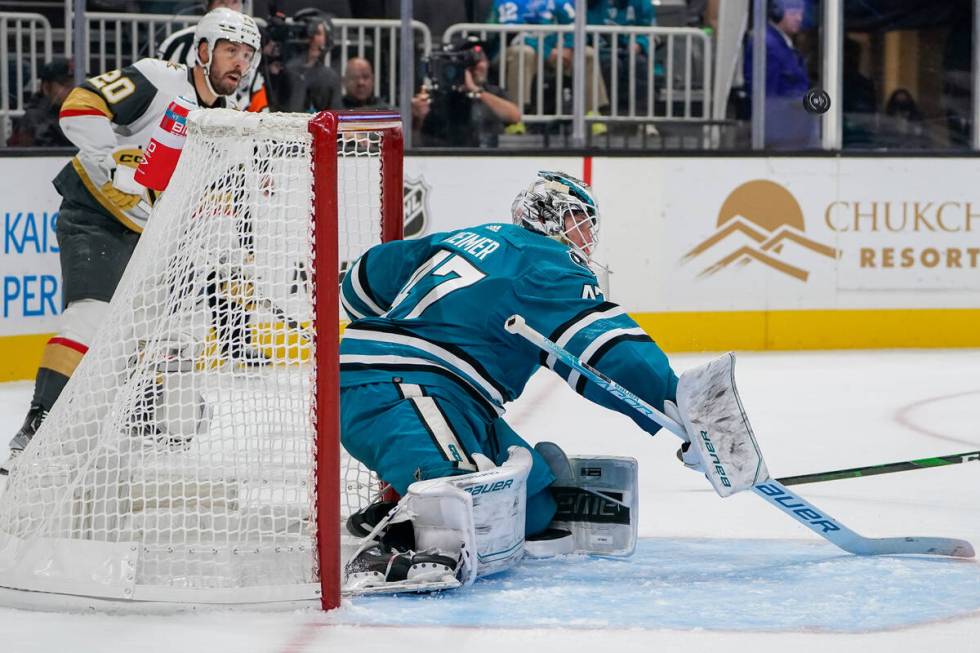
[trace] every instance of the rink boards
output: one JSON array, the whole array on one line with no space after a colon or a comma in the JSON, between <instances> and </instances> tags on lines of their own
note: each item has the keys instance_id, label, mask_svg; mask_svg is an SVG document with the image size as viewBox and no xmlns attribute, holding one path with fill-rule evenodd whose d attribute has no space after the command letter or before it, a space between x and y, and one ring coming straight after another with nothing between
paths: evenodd
<instances>
[{"instance_id":1,"label":"rink boards","mask_svg":"<svg viewBox=\"0 0 980 653\"><path fill-rule=\"evenodd\" d=\"M508 221L511 198L540 169L561 169L592 181L603 217L597 258L610 267L609 298L623 305L654 338L670 351L980 346L980 276L980 194L973 183L974 160L950 158L646 157L416 156L405 159L405 234L410 237L491 221ZM49 182L65 162L65 157L0 158L4 188L0 340L0 381L32 377L44 342L56 328L61 303L58 252L54 229L60 198Z\"/></svg>"}]
</instances>

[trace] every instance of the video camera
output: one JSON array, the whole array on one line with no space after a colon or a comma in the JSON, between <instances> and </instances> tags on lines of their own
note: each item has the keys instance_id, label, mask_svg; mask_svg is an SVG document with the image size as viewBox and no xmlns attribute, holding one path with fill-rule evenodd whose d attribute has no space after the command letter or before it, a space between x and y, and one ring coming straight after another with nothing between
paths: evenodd
<instances>
[{"instance_id":1,"label":"video camera","mask_svg":"<svg viewBox=\"0 0 980 653\"><path fill-rule=\"evenodd\" d=\"M459 41L445 45L442 51L433 52L423 60L426 76L429 80L430 91L460 91L465 85L465 71L480 62L484 55L481 41L475 36L471 36Z\"/></svg>"},{"instance_id":2,"label":"video camera","mask_svg":"<svg viewBox=\"0 0 980 653\"><path fill-rule=\"evenodd\" d=\"M323 23L326 27L329 47L332 29L332 24L329 16L315 9L304 9L299 11L292 17L286 15L278 9L278 2L269 2L269 11L264 32L265 39L273 44L271 51L263 55L263 59L267 59L268 63L285 62L306 51L309 40L318 24Z\"/></svg>"}]
</instances>

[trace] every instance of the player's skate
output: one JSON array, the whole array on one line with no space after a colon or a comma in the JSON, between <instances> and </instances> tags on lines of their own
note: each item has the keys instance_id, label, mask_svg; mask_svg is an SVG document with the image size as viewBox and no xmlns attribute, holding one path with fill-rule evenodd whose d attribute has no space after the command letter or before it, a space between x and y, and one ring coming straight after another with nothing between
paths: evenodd
<instances>
[{"instance_id":1,"label":"player's skate","mask_svg":"<svg viewBox=\"0 0 980 653\"><path fill-rule=\"evenodd\" d=\"M456 575L461 559L460 555L444 555L437 552L387 551L381 546L375 546L359 552L346 566L345 571L346 578L345 589L354 593L391 592L405 591L409 592L430 591L458 587L460 583Z\"/></svg>"},{"instance_id":2,"label":"player's skate","mask_svg":"<svg viewBox=\"0 0 980 653\"><path fill-rule=\"evenodd\" d=\"M132 435L141 439L144 446L180 451L188 448L193 438L206 430L210 422L211 410L197 389L193 374L194 365L191 355L178 347L170 347L161 356L162 360L143 372L146 376L136 402L130 414L129 422Z\"/></svg>"},{"instance_id":3,"label":"player's skate","mask_svg":"<svg viewBox=\"0 0 980 653\"><path fill-rule=\"evenodd\" d=\"M240 370L266 366L272 364L272 359L259 349L251 347L239 346L241 347L232 347L227 350L228 357L234 362L236 370Z\"/></svg>"},{"instance_id":4,"label":"player's skate","mask_svg":"<svg viewBox=\"0 0 980 653\"><path fill-rule=\"evenodd\" d=\"M381 500L371 504L351 514L346 523L346 527L349 533L355 537L364 538L369 536L373 530L391 511L397 504L397 502Z\"/></svg>"},{"instance_id":5,"label":"player's skate","mask_svg":"<svg viewBox=\"0 0 980 653\"><path fill-rule=\"evenodd\" d=\"M0 475L8 475L11 466L14 459L22 453L33 437L46 417L48 413L43 407L37 404L32 404L23 424L20 429L9 444L10 452L8 459L0 466Z\"/></svg>"},{"instance_id":6,"label":"player's skate","mask_svg":"<svg viewBox=\"0 0 980 653\"><path fill-rule=\"evenodd\" d=\"M452 536L440 543L444 546L418 550L412 518L412 509L406 506L400 515L399 503L379 501L353 514L348 520L347 528L353 534L363 538L362 544L345 566L343 592L352 594L415 592L431 592L460 587L464 582L457 572L463 572L463 558L465 535Z\"/></svg>"},{"instance_id":7,"label":"player's skate","mask_svg":"<svg viewBox=\"0 0 980 653\"><path fill-rule=\"evenodd\" d=\"M221 357L229 361L234 371L246 372L251 368L269 365L272 361L264 352L251 344L249 324L256 305L255 281L239 266L224 267L211 273L209 278L208 295L213 317L215 331L219 345Z\"/></svg>"}]
</instances>

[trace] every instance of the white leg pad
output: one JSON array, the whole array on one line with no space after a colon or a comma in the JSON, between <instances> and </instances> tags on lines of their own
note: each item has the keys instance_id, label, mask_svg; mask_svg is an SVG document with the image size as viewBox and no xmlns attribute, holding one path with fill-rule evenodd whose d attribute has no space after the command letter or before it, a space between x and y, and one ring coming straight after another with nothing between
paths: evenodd
<instances>
[{"instance_id":1,"label":"white leg pad","mask_svg":"<svg viewBox=\"0 0 980 653\"><path fill-rule=\"evenodd\" d=\"M379 586L369 580L364 583L348 578L343 591L354 594L394 592L411 592L444 590L470 584L477 578L504 571L516 565L523 557L526 502L526 481L532 465L531 453L520 447L510 447L508 460L501 466L465 475L432 479L413 483L393 511L365 539L353 558L373 542L376 535L389 523L411 522L415 539L415 550L460 558L456 578L416 575L398 583L387 583Z\"/></svg>"},{"instance_id":2,"label":"white leg pad","mask_svg":"<svg viewBox=\"0 0 980 653\"><path fill-rule=\"evenodd\" d=\"M411 521L415 535L416 551L437 552L452 556L460 555L461 560L457 576L460 585L469 585L476 577L478 568L476 530L474 519L474 507L471 495L444 478L415 482L409 486L407 494L399 501L399 511L391 522Z\"/></svg>"},{"instance_id":3,"label":"white leg pad","mask_svg":"<svg viewBox=\"0 0 980 653\"><path fill-rule=\"evenodd\" d=\"M506 570L519 562L523 553L526 501L526 481L532 462L530 453L521 447L510 447L508 460L500 467L464 475L434 479L412 483L403 502L414 527L417 550L437 549L444 552L458 552L461 543L476 555L472 560L465 560L470 568L462 580L467 584L476 578ZM461 500L461 496L467 498L469 502Z\"/></svg>"},{"instance_id":4,"label":"white leg pad","mask_svg":"<svg viewBox=\"0 0 980 653\"><path fill-rule=\"evenodd\" d=\"M481 577L505 571L518 563L523 556L526 507L526 482L532 463L531 453L524 448L513 446L508 449L509 456L502 466L493 469L444 479L470 495L472 499L477 558L477 576Z\"/></svg>"},{"instance_id":5,"label":"white leg pad","mask_svg":"<svg viewBox=\"0 0 980 653\"><path fill-rule=\"evenodd\" d=\"M734 372L735 354L729 353L705 365L685 372L680 376L677 389L677 406L685 428L690 438L692 448L697 450L709 481L720 496L725 497L748 488L769 478L769 473L735 386Z\"/></svg>"}]
</instances>

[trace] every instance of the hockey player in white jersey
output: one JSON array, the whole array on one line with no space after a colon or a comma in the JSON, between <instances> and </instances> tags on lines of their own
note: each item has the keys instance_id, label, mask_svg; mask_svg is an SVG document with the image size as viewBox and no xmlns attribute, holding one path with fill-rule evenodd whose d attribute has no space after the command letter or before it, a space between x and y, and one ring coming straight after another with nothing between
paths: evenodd
<instances>
[{"instance_id":1,"label":"hockey player in white jersey","mask_svg":"<svg viewBox=\"0 0 980 653\"><path fill-rule=\"evenodd\" d=\"M195 66L198 62L197 58L198 54L195 37L197 27L191 26L173 33L162 42L157 55L159 59L176 63L183 63L190 67ZM269 112L268 92L263 76L257 66L249 73L242 77L233 99L242 110L252 112ZM238 12L242 12L242 4L240 0L211 0L204 5L207 12L223 7Z\"/></svg>"},{"instance_id":2,"label":"hockey player in white jersey","mask_svg":"<svg viewBox=\"0 0 980 653\"><path fill-rule=\"evenodd\" d=\"M134 173L142 158L142 150L170 103L179 95L203 108L234 107L232 97L242 79L255 70L259 60L260 34L253 18L221 7L204 16L195 29L199 64L192 67L151 58L88 79L68 95L60 111L60 126L67 137L79 148L78 154L59 172L53 183L63 198L56 230L59 243L62 278L63 311L59 332L45 346L27 419L10 443L11 459L22 452L59 396L107 312L108 304L136 245L157 195L135 182ZM9 460L0 467L0 473L6 474Z\"/></svg>"}]
</instances>

